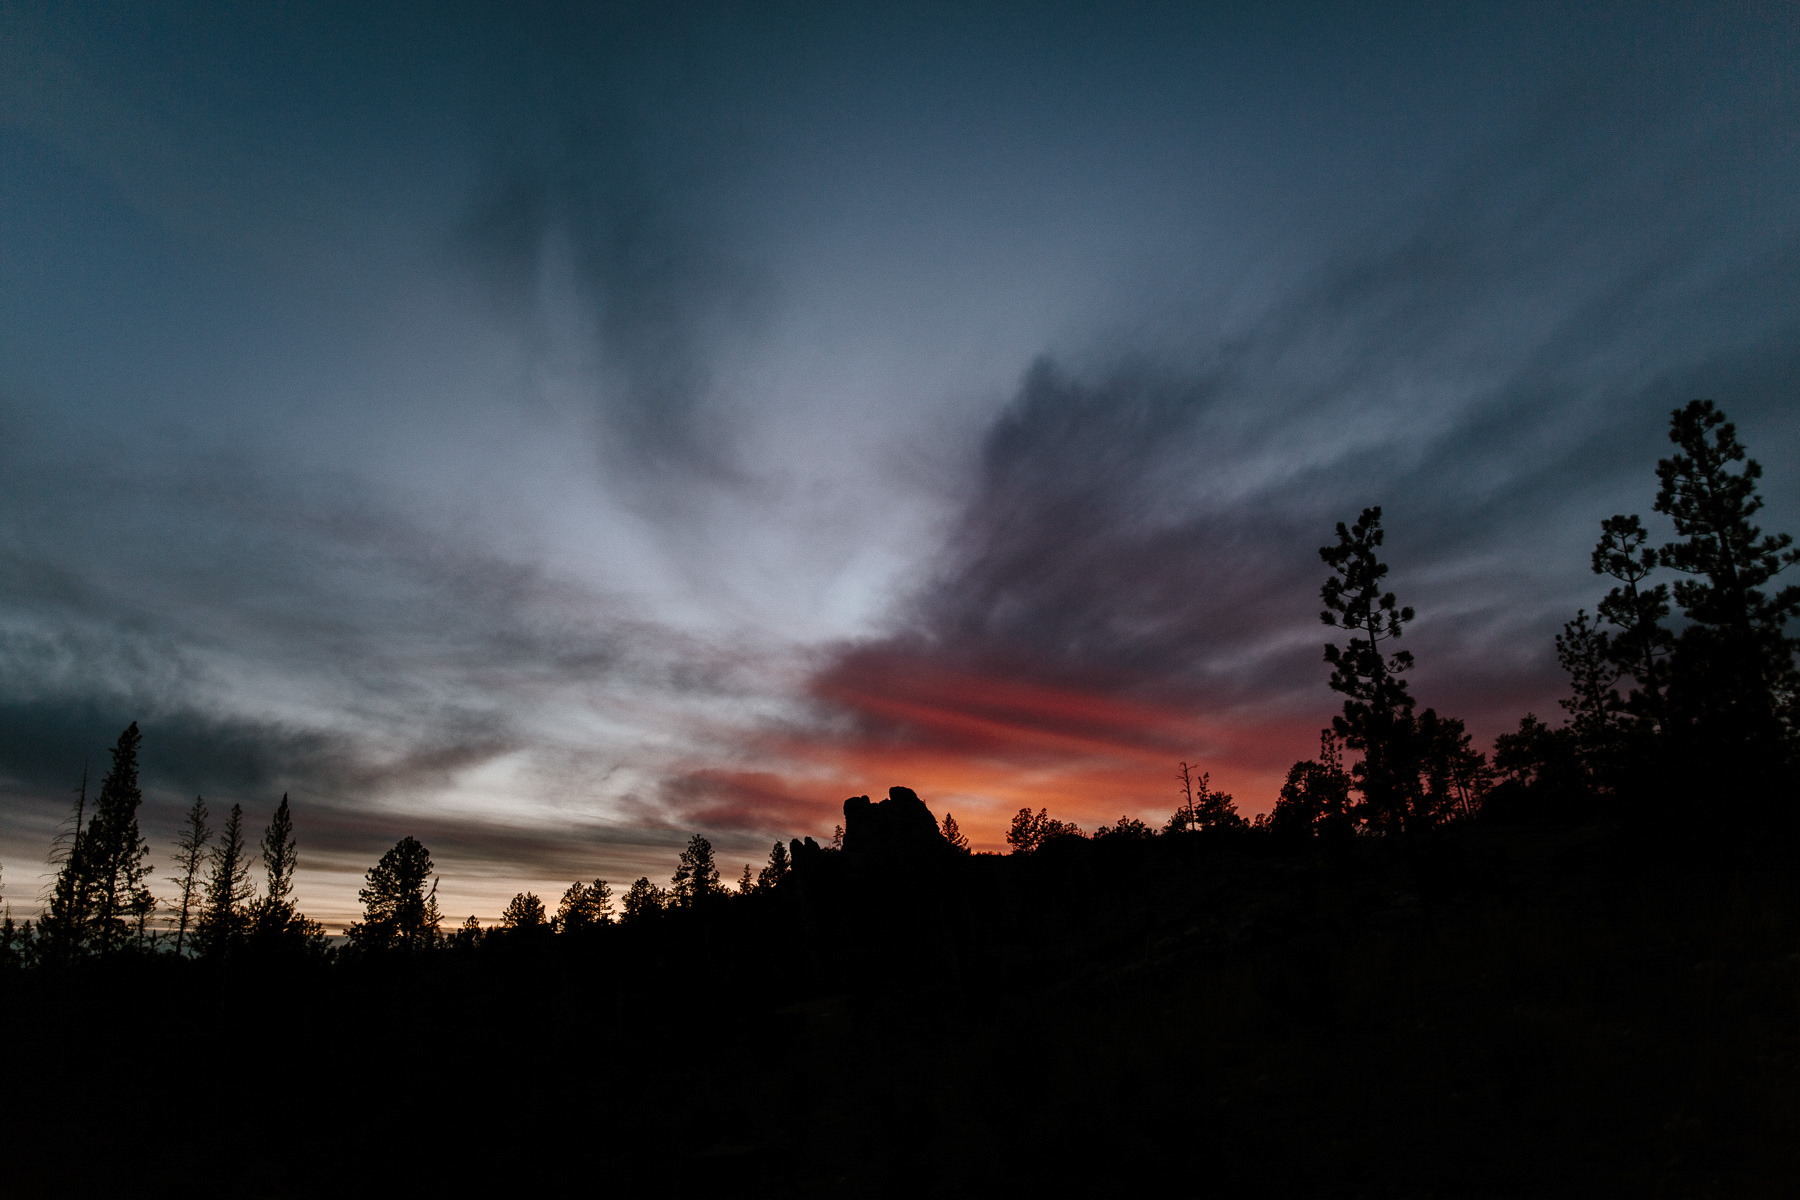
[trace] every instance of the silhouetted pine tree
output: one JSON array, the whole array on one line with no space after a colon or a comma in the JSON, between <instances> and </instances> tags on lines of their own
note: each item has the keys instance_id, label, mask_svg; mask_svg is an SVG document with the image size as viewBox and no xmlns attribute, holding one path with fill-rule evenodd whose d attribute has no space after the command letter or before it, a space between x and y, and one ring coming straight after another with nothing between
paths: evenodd
<instances>
[{"instance_id":1,"label":"silhouetted pine tree","mask_svg":"<svg viewBox=\"0 0 1800 1200\"><path fill-rule=\"evenodd\" d=\"M708 904L722 892L719 872L715 864L712 846L704 836L695 833L681 853L676 871L671 882L671 892L675 906L689 908Z\"/></svg>"},{"instance_id":2,"label":"silhouetted pine tree","mask_svg":"<svg viewBox=\"0 0 1800 1200\"><path fill-rule=\"evenodd\" d=\"M1027 807L1023 807L1014 815L1005 838L1011 854L1029 854L1038 849L1042 842L1041 821L1047 818L1047 811L1042 809L1035 814Z\"/></svg>"},{"instance_id":3,"label":"silhouetted pine tree","mask_svg":"<svg viewBox=\"0 0 1800 1200\"><path fill-rule=\"evenodd\" d=\"M477 917L471 914L465 921L447 940L452 948L459 951L471 951L478 948L484 940L485 933Z\"/></svg>"},{"instance_id":4,"label":"silhouetted pine tree","mask_svg":"<svg viewBox=\"0 0 1800 1200\"><path fill-rule=\"evenodd\" d=\"M364 906L364 920L350 925L347 930L351 946L360 952L417 951L431 948L438 941L441 916L437 903L435 879L428 893L425 882L433 877L434 866L428 850L410 836L397 843L366 874L366 885L357 893Z\"/></svg>"},{"instance_id":5,"label":"silhouetted pine tree","mask_svg":"<svg viewBox=\"0 0 1800 1200\"><path fill-rule=\"evenodd\" d=\"M0 970L9 970L19 967L23 959L21 931L15 926L9 903L4 905L3 914L0 918ZM4 904L4 892L0 889L0 904Z\"/></svg>"},{"instance_id":6,"label":"silhouetted pine tree","mask_svg":"<svg viewBox=\"0 0 1800 1200\"><path fill-rule=\"evenodd\" d=\"M640 925L663 913L669 904L669 896L662 888L654 884L646 877L642 877L631 885L623 899L623 921L629 925Z\"/></svg>"},{"instance_id":7,"label":"silhouetted pine tree","mask_svg":"<svg viewBox=\"0 0 1800 1200\"><path fill-rule=\"evenodd\" d=\"M1493 773L1483 753L1475 749L1462 719L1442 717L1429 707L1417 719L1414 726L1414 755L1419 765L1418 806L1426 822L1441 822L1476 815L1492 782Z\"/></svg>"},{"instance_id":8,"label":"silhouetted pine tree","mask_svg":"<svg viewBox=\"0 0 1800 1200\"><path fill-rule=\"evenodd\" d=\"M144 924L156 903L145 883L150 870L147 843L140 831L137 816L142 797L138 781L137 757L142 738L134 721L120 736L112 752L113 764L102 784L93 815L82 838L81 869L87 880L91 907L90 943L101 953L120 949L136 936L141 944Z\"/></svg>"},{"instance_id":9,"label":"silhouetted pine tree","mask_svg":"<svg viewBox=\"0 0 1800 1200\"><path fill-rule=\"evenodd\" d=\"M753 894L756 890L756 880L751 865L745 862L736 887L736 894L740 896L747 896Z\"/></svg>"},{"instance_id":10,"label":"silhouetted pine tree","mask_svg":"<svg viewBox=\"0 0 1800 1200\"><path fill-rule=\"evenodd\" d=\"M527 892L515 895L502 913L501 928L508 931L523 930L537 930L547 927L548 921L545 906L535 894Z\"/></svg>"},{"instance_id":11,"label":"silhouetted pine tree","mask_svg":"<svg viewBox=\"0 0 1800 1200\"><path fill-rule=\"evenodd\" d=\"M1403 832L1413 815L1418 770L1412 756L1412 714L1414 703L1400 674L1414 665L1410 651L1383 654L1382 643L1398 639L1415 614L1410 607L1398 607L1394 593L1381 591L1381 581L1390 570L1376 555L1384 539L1380 507L1364 508L1354 526L1336 525L1338 544L1319 548L1320 558L1336 572L1322 585L1323 623L1351 633L1347 646L1325 645L1325 661L1333 667L1330 687L1346 696L1343 713L1333 719L1333 727L1349 747L1364 754L1351 773L1362 796L1362 816L1375 830Z\"/></svg>"},{"instance_id":12,"label":"silhouetted pine tree","mask_svg":"<svg viewBox=\"0 0 1800 1200\"><path fill-rule=\"evenodd\" d=\"M298 862L297 847L288 797L285 792L260 843L266 878L264 895L250 904L249 915L250 934L267 949L289 954L304 950L324 954L326 946L324 927L299 911L294 896L294 880Z\"/></svg>"},{"instance_id":13,"label":"silhouetted pine tree","mask_svg":"<svg viewBox=\"0 0 1800 1200\"><path fill-rule=\"evenodd\" d=\"M1317 760L1300 760L1291 767L1268 821L1271 830L1286 838L1317 836L1334 838L1348 836L1353 830L1350 795L1353 780L1342 764L1341 740L1333 729L1323 729L1320 735L1321 748Z\"/></svg>"},{"instance_id":14,"label":"silhouetted pine tree","mask_svg":"<svg viewBox=\"0 0 1800 1200\"><path fill-rule=\"evenodd\" d=\"M597 925L611 924L613 920L613 896L608 881L596 878L589 886L587 898L592 922Z\"/></svg>"},{"instance_id":15,"label":"silhouetted pine tree","mask_svg":"<svg viewBox=\"0 0 1800 1200\"><path fill-rule=\"evenodd\" d=\"M1800 642L1786 634L1787 623L1800 613L1800 586L1788 585L1771 595L1763 590L1779 572L1800 561L1789 534L1765 536L1750 519L1764 506L1755 486L1763 471L1755 460L1748 460L1733 427L1711 401L1697 400L1672 413L1670 438L1681 451L1657 464L1659 486L1654 509L1671 517L1680 540L1665 544L1658 553L1659 563L1689 577L1674 583L1674 598L1691 622L1679 639L1674 667L1677 700L1706 742L1772 764L1794 732L1800 685L1793 657ZM1736 461L1745 463L1740 472L1729 469Z\"/></svg>"},{"instance_id":16,"label":"silhouetted pine tree","mask_svg":"<svg viewBox=\"0 0 1800 1200\"><path fill-rule=\"evenodd\" d=\"M1041 808L1034 814L1028 807L1020 809L1010 824L1006 839L1012 854L1030 854L1040 849L1052 839L1063 837L1083 837L1077 825L1049 817L1046 809Z\"/></svg>"},{"instance_id":17,"label":"silhouetted pine tree","mask_svg":"<svg viewBox=\"0 0 1800 1200\"><path fill-rule=\"evenodd\" d=\"M1625 707L1645 735L1658 731L1665 723L1666 660L1673 644L1673 635L1661 623L1670 613L1668 585L1642 586L1657 565L1657 552L1645 544L1648 536L1637 515L1616 515L1602 522L1602 534L1591 557L1592 570L1620 581L1597 606L1597 615L1618 631L1608 645L1616 665L1638 683L1626 696Z\"/></svg>"},{"instance_id":18,"label":"silhouetted pine tree","mask_svg":"<svg viewBox=\"0 0 1800 1200\"><path fill-rule=\"evenodd\" d=\"M1578 610L1576 618L1568 622L1555 640L1558 661L1570 678L1571 696L1558 702L1566 710L1575 747L1590 781L1602 787L1615 776L1622 741L1619 715L1625 704L1615 688L1622 672L1608 634L1590 623L1585 610Z\"/></svg>"},{"instance_id":19,"label":"silhouetted pine tree","mask_svg":"<svg viewBox=\"0 0 1800 1200\"><path fill-rule=\"evenodd\" d=\"M208 811L202 797L197 796L176 843L175 867L179 873L167 879L179 888L175 909L176 938L175 953L179 956L183 953L203 892L201 869L207 858L206 848L211 839Z\"/></svg>"},{"instance_id":20,"label":"silhouetted pine tree","mask_svg":"<svg viewBox=\"0 0 1800 1200\"><path fill-rule=\"evenodd\" d=\"M1164 833L1179 833L1207 829L1243 827L1244 821L1237 812L1231 795L1210 788L1210 773L1202 773L1198 779L1193 779L1190 764L1182 762L1180 777L1183 787L1183 801L1165 825Z\"/></svg>"},{"instance_id":21,"label":"silhouetted pine tree","mask_svg":"<svg viewBox=\"0 0 1800 1200\"><path fill-rule=\"evenodd\" d=\"M53 847L51 862L59 866L49 903L40 923L39 940L44 957L53 961L66 961L86 949L92 916L91 883L83 853L84 849L88 773L85 765L69 827L59 836L58 845Z\"/></svg>"},{"instance_id":22,"label":"silhouetted pine tree","mask_svg":"<svg viewBox=\"0 0 1800 1200\"><path fill-rule=\"evenodd\" d=\"M790 869L789 853L785 844L777 840L773 845L767 863L761 870L758 877L758 890L766 892L778 886L787 875Z\"/></svg>"},{"instance_id":23,"label":"silhouetted pine tree","mask_svg":"<svg viewBox=\"0 0 1800 1200\"><path fill-rule=\"evenodd\" d=\"M212 855L212 865L195 931L195 946L200 953L214 957L230 953L238 947L249 929L249 902L255 892L249 880L250 865L242 825L242 805L233 804Z\"/></svg>"},{"instance_id":24,"label":"silhouetted pine tree","mask_svg":"<svg viewBox=\"0 0 1800 1200\"><path fill-rule=\"evenodd\" d=\"M261 852L266 875L264 893L251 907L251 923L255 934L261 939L280 939L296 927L298 916L292 896L294 874L297 867L297 852L288 797L285 792L261 841Z\"/></svg>"},{"instance_id":25,"label":"silhouetted pine tree","mask_svg":"<svg viewBox=\"0 0 1800 1200\"><path fill-rule=\"evenodd\" d=\"M1496 736L1494 766L1505 782L1517 788L1543 792L1558 798L1566 798L1580 790L1585 782L1572 731L1568 727L1552 728L1530 713L1522 717L1517 731Z\"/></svg>"},{"instance_id":26,"label":"silhouetted pine tree","mask_svg":"<svg viewBox=\"0 0 1800 1200\"><path fill-rule=\"evenodd\" d=\"M972 852L970 844L952 815L947 812L942 824L942 833L945 840L954 850L966 855ZM777 842L777 849L781 848Z\"/></svg>"},{"instance_id":27,"label":"silhouetted pine tree","mask_svg":"<svg viewBox=\"0 0 1800 1200\"><path fill-rule=\"evenodd\" d=\"M577 881L565 892L560 903L556 922L559 929L566 933L581 933L612 922L612 896L608 882L596 878L589 886Z\"/></svg>"},{"instance_id":28,"label":"silhouetted pine tree","mask_svg":"<svg viewBox=\"0 0 1800 1200\"><path fill-rule=\"evenodd\" d=\"M1140 841L1153 839L1156 835L1156 830L1141 819L1123 814L1114 824L1098 826L1093 837L1097 841L1116 839L1130 841Z\"/></svg>"}]
</instances>

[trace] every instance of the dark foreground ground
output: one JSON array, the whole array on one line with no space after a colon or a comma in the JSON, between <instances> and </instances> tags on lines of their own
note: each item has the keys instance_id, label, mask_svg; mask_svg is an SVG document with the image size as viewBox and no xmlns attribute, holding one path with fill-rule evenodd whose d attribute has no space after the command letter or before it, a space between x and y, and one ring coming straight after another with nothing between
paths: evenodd
<instances>
[{"instance_id":1,"label":"dark foreground ground","mask_svg":"<svg viewBox=\"0 0 1800 1200\"><path fill-rule=\"evenodd\" d=\"M1788 839L1630 835L1598 825L1501 829L1467 826L1412 843L1276 849L1253 838L1052 847L1029 859L965 860L929 879L888 867L794 881L779 892L645 930L611 929L587 943L519 938L413 963L322 966L151 962L17 976L0 984L6 1105L0 1195L10 1196L949 1195L1125 1193L1208 1196L1790 1196L1800 1193L1800 911Z\"/></svg>"}]
</instances>

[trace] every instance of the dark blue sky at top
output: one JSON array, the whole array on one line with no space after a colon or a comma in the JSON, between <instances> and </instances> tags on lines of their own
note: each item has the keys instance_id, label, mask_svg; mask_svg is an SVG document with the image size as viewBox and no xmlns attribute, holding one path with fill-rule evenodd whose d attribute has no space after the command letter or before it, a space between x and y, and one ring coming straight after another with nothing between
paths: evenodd
<instances>
[{"instance_id":1,"label":"dark blue sky at top","mask_svg":"<svg viewBox=\"0 0 1800 1200\"><path fill-rule=\"evenodd\" d=\"M828 832L841 795L910 781L855 773L942 757L935 797L991 837L1013 799L980 781L1128 767L1047 759L1030 713L978 747L931 733L992 682L1197 716L1197 757L1257 810L1330 712L1316 622L1317 546L1365 503L1386 508L1395 586L1415 608L1416 692L1487 738L1560 693L1549 635L1600 592L1585 554L1604 515L1649 510L1668 409L1698 394L1718 399L1766 469L1767 528L1800 526L1796 267L1800 265L1800 22L1791 6L734 6L6 6L0 9L0 853L9 899L27 907L68 790L129 719L144 722L148 825L159 840L195 792L263 819L283 789L294 795L313 907L337 916L373 855L410 831L439 853L447 896L487 913L515 889L582 875L658 875L691 827L745 858L775 834Z\"/></svg>"}]
</instances>

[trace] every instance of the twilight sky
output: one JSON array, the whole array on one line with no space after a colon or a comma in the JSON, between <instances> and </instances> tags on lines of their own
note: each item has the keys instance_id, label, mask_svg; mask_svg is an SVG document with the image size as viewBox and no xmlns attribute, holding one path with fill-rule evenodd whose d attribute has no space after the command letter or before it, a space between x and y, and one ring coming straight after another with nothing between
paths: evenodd
<instances>
[{"instance_id":1,"label":"twilight sky","mask_svg":"<svg viewBox=\"0 0 1800 1200\"><path fill-rule=\"evenodd\" d=\"M844 797L906 783L990 847L1021 803L1082 822L1171 811L1182 758L1260 812L1336 707L1320 652L1318 545L1365 504L1383 505L1420 702L1466 718L1482 743L1563 692L1550 635L1604 592L1586 562L1603 516L1650 510L1669 409L1697 395L1718 400L1765 469L1765 529L1800 531L1800 9L1788 3L1564 5L469 5L47 5L0 2L0 863L14 909L35 910L50 841L82 772L133 718L144 729L145 824L164 875L176 813L197 794L261 827L284 790L295 804L304 909L335 924L352 914L362 871L406 833L433 849L447 914L493 916L515 890L553 897L573 878L666 878L689 831L711 835L729 875L780 835L828 835Z\"/></svg>"}]
</instances>

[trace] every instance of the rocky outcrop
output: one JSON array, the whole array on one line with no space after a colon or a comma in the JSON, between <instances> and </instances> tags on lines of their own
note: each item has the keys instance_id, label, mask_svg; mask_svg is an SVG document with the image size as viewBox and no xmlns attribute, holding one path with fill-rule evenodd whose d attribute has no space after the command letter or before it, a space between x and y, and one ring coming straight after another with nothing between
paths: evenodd
<instances>
[{"instance_id":1,"label":"rocky outcrop","mask_svg":"<svg viewBox=\"0 0 1800 1200\"><path fill-rule=\"evenodd\" d=\"M792 841L792 862L796 871L803 874L820 871L828 861L838 861L844 866L888 864L916 869L954 856L954 851L943 837L935 817L913 790L897 786L890 788L887 799L876 802L866 795L847 798L844 804L844 833L841 859L810 839Z\"/></svg>"},{"instance_id":2,"label":"rocky outcrop","mask_svg":"<svg viewBox=\"0 0 1800 1200\"><path fill-rule=\"evenodd\" d=\"M951 852L941 833L936 819L921 799L910 788L890 787L887 799L873 803L868 796L851 797L845 801L843 851L847 857L875 859L909 859L932 858Z\"/></svg>"},{"instance_id":3,"label":"rocky outcrop","mask_svg":"<svg viewBox=\"0 0 1800 1200\"><path fill-rule=\"evenodd\" d=\"M816 871L827 853L811 836L803 839L791 839L790 844L790 861L792 869L799 874Z\"/></svg>"}]
</instances>

